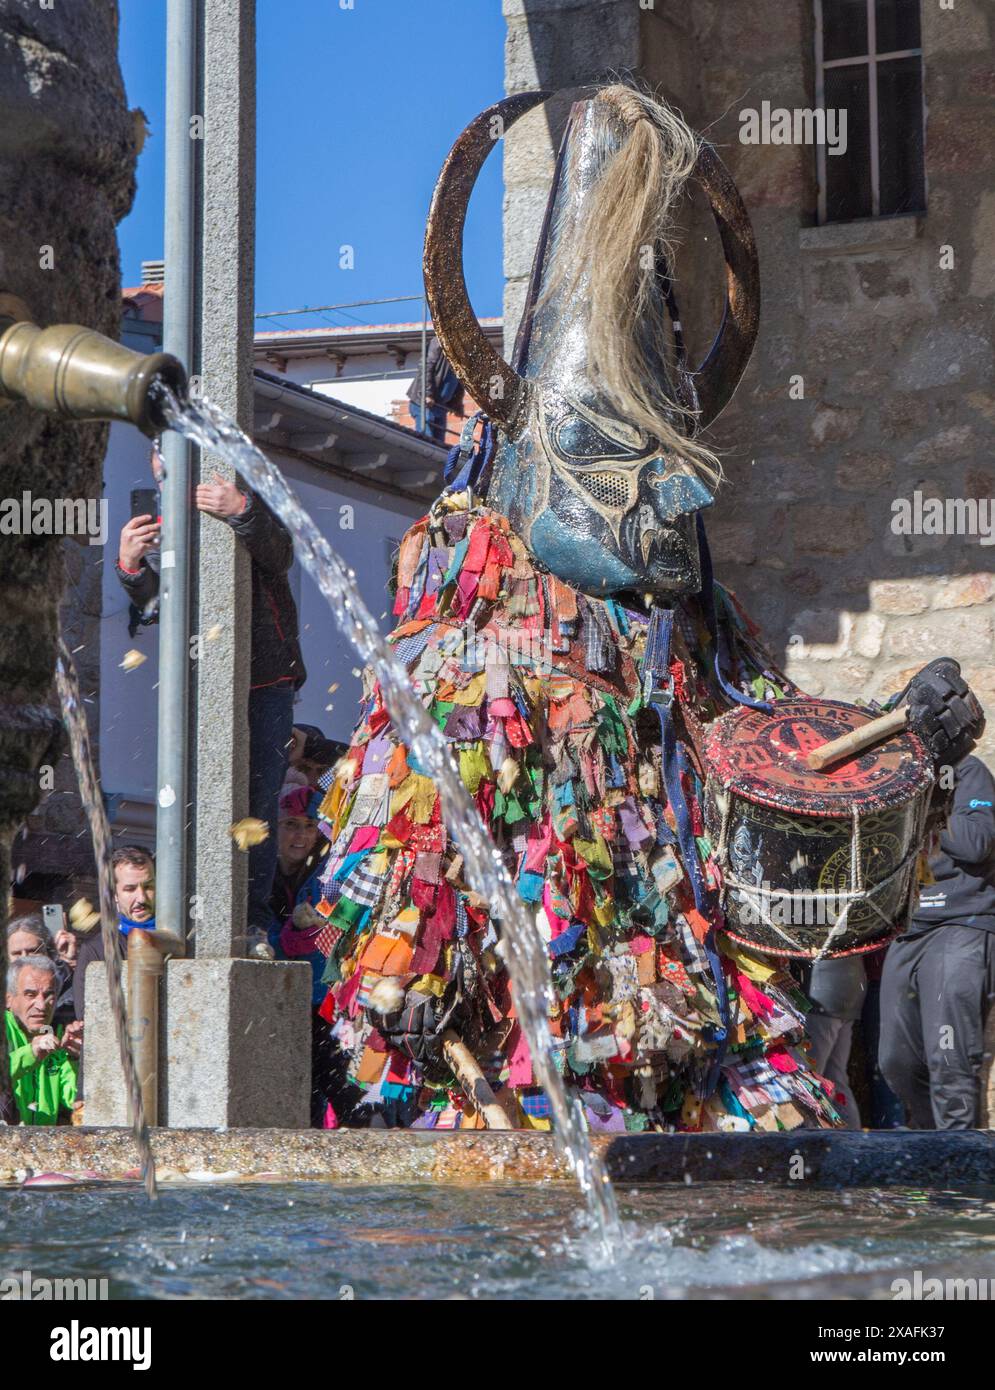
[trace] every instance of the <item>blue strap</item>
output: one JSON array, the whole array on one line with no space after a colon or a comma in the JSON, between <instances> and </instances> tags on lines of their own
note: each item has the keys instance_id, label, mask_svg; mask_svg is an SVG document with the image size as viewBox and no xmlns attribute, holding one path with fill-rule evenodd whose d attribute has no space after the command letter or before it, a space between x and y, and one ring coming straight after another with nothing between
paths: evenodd
<instances>
[{"instance_id":1,"label":"blue strap","mask_svg":"<svg viewBox=\"0 0 995 1390\"><path fill-rule=\"evenodd\" d=\"M681 782L681 772L686 766L683 751L678 744L669 704L654 703L653 707L660 721L662 742L664 779L669 803L674 811L682 860L690 881L696 908L703 916L710 917L710 910L690 814ZM715 1030L717 1049L706 1083L706 1095L711 1095L717 1086L726 1051L730 1021L729 999L723 970L714 939L714 927L710 925L702 945L710 967L722 1027Z\"/></svg>"},{"instance_id":2,"label":"blue strap","mask_svg":"<svg viewBox=\"0 0 995 1390\"><path fill-rule=\"evenodd\" d=\"M696 908L704 917L710 917L710 908L691 817L682 785L682 773L689 771L685 752L678 742L672 716L673 686L669 668L670 647L673 628L673 611L654 606L648 630L643 672L643 688L647 701L656 714L660 723L663 773L668 801L673 810L682 860L690 882ZM727 1046L730 1021L729 1001L723 969L714 941L714 927L710 926L702 945L711 971L722 1026L715 1030L716 1054L706 1080L706 1095L711 1095L718 1084Z\"/></svg>"},{"instance_id":3,"label":"blue strap","mask_svg":"<svg viewBox=\"0 0 995 1390\"><path fill-rule=\"evenodd\" d=\"M690 814L681 782L681 771L676 733L669 704L653 704L661 726L663 772L668 801L674 812L679 845L692 888L696 908L705 915L709 909Z\"/></svg>"},{"instance_id":4,"label":"blue strap","mask_svg":"<svg viewBox=\"0 0 995 1390\"><path fill-rule=\"evenodd\" d=\"M479 492L484 484L496 447L496 435L493 427L483 412L477 412L464 423L459 443L450 450L444 469L444 480L447 492L458 492L469 486ZM474 443L475 428L478 421L483 422L479 445Z\"/></svg>"},{"instance_id":5,"label":"blue strap","mask_svg":"<svg viewBox=\"0 0 995 1390\"><path fill-rule=\"evenodd\" d=\"M702 584L699 597L705 622L715 653L715 675L723 692L732 702L770 713L774 710L769 702L756 699L744 693L731 684L726 675L729 662L728 637L725 627L719 625L715 607L713 569L703 518L700 512L696 514L697 533L701 560Z\"/></svg>"}]
</instances>

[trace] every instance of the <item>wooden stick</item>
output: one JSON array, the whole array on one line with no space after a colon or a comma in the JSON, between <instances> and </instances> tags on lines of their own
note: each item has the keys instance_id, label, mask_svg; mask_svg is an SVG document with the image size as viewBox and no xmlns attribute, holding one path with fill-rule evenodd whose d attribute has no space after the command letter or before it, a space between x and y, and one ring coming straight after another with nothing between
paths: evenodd
<instances>
[{"instance_id":1,"label":"wooden stick","mask_svg":"<svg viewBox=\"0 0 995 1390\"><path fill-rule=\"evenodd\" d=\"M443 1035L443 1051L447 1061L457 1076L473 1105L485 1118L488 1129L507 1130L513 1128L508 1117L497 1101L476 1059L454 1031L448 1029Z\"/></svg>"},{"instance_id":2,"label":"wooden stick","mask_svg":"<svg viewBox=\"0 0 995 1390\"><path fill-rule=\"evenodd\" d=\"M814 770L822 770L831 764L858 753L881 740L906 728L907 709L903 707L872 720L858 729L829 742L810 752L806 759L807 766Z\"/></svg>"}]
</instances>

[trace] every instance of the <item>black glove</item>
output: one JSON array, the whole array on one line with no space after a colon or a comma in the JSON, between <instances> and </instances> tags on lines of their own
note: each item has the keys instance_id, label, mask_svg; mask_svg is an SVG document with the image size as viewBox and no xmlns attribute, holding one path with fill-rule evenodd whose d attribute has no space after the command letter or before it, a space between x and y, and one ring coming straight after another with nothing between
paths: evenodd
<instances>
[{"instance_id":1,"label":"black glove","mask_svg":"<svg viewBox=\"0 0 995 1390\"><path fill-rule=\"evenodd\" d=\"M906 701L908 709L908 727L925 743L936 764L955 764L972 751L984 731L985 719L983 708L961 677L959 664L955 659L944 657L932 661L912 678L897 702Z\"/></svg>"}]
</instances>

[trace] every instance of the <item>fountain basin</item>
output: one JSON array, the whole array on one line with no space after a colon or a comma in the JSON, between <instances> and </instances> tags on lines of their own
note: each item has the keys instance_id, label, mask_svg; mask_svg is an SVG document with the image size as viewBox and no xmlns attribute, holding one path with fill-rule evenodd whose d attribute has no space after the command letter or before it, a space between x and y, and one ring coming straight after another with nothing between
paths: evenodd
<instances>
[{"instance_id":1,"label":"fountain basin","mask_svg":"<svg viewBox=\"0 0 995 1390\"><path fill-rule=\"evenodd\" d=\"M760 1167L787 1147L761 1139L754 1148L751 1179L702 1180L728 1173L737 1153L746 1163L746 1145L718 1143L707 1160L709 1136L682 1138L623 1141L621 1152L670 1153L667 1161L699 1175L693 1182L645 1180L616 1185L622 1237L609 1263L574 1183L530 1180L560 1176L546 1136L440 1136L294 1135L262 1131L226 1135L174 1132L155 1141L164 1180L158 1202L151 1205L137 1181L24 1186L0 1192L0 1275L20 1289L25 1279L94 1280L92 1296L116 1299L443 1300L638 1299L892 1300L927 1280L949 1280L950 1299L967 1283L995 1290L995 1183L952 1182L992 1149L990 1136L969 1136L955 1161L928 1186L900 1180L893 1163L906 1136L833 1136L832 1148L809 1144L813 1159L849 1155L841 1169L823 1162L815 1182L763 1182ZM76 1143L5 1146L44 1158L115 1160L123 1176L132 1157L128 1135L75 1135ZM222 1165L268 1163L299 1176L336 1167L335 1180L237 1181ZM959 1152L948 1136L915 1136L905 1163ZM868 1158L876 1152L893 1160L880 1174L891 1182L836 1189L831 1180L873 1177Z\"/></svg>"},{"instance_id":2,"label":"fountain basin","mask_svg":"<svg viewBox=\"0 0 995 1390\"><path fill-rule=\"evenodd\" d=\"M152 1144L160 1182L257 1180L350 1183L543 1183L568 1181L570 1176L549 1134L530 1132L443 1132L355 1130L328 1131L255 1129L205 1130L153 1129ZM827 1188L902 1185L931 1187L995 1182L995 1136L994 1132L873 1131L851 1132L799 1131L772 1135L706 1134L592 1136L592 1141L614 1182L633 1184L740 1182ZM0 1182L15 1182L30 1174L54 1173L117 1180L135 1178L137 1157L130 1129L13 1127L0 1130Z\"/></svg>"}]
</instances>

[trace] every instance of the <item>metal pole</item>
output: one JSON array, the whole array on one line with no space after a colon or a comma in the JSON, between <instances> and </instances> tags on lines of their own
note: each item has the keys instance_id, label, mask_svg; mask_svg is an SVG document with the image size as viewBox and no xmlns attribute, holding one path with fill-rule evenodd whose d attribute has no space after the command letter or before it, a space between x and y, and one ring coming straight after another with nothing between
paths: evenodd
<instances>
[{"instance_id":1,"label":"metal pole","mask_svg":"<svg viewBox=\"0 0 995 1390\"><path fill-rule=\"evenodd\" d=\"M160 589L156 859L157 923L183 939L186 931L186 859L189 731L188 714L191 447L172 430L164 436ZM197 72L197 0L167 0L167 26L164 249L165 271L163 347L180 359L191 373L196 371L194 356L194 305L197 235L195 150L191 121L196 112Z\"/></svg>"},{"instance_id":2,"label":"metal pole","mask_svg":"<svg viewBox=\"0 0 995 1390\"><path fill-rule=\"evenodd\" d=\"M421 408L422 414L421 431L424 435L429 435L427 409L427 317L428 313L427 300L423 296L422 303L421 363Z\"/></svg>"}]
</instances>

